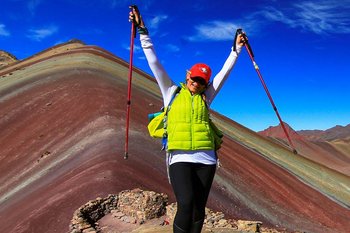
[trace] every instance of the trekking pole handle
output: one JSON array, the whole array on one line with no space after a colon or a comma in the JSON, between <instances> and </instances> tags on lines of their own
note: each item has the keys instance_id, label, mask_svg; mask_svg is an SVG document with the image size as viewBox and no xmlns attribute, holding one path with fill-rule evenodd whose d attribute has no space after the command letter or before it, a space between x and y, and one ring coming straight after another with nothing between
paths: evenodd
<instances>
[{"instance_id":1,"label":"trekking pole handle","mask_svg":"<svg viewBox=\"0 0 350 233\"><path fill-rule=\"evenodd\" d=\"M254 54L250 45L248 41L247 35L245 34L241 28L239 28L238 30L237 28L236 34L238 35L242 35L242 36L245 41L246 48L247 48L249 52L252 57L253 58L254 58Z\"/></svg>"},{"instance_id":2,"label":"trekking pole handle","mask_svg":"<svg viewBox=\"0 0 350 233\"><path fill-rule=\"evenodd\" d=\"M133 10L135 10L136 13L139 18L140 16L140 12L137 6L138 5L131 5L129 8ZM134 16L133 20L134 34L135 35L133 35L135 39L136 37L136 31L137 31L136 29L139 25L138 26L135 18Z\"/></svg>"}]
</instances>

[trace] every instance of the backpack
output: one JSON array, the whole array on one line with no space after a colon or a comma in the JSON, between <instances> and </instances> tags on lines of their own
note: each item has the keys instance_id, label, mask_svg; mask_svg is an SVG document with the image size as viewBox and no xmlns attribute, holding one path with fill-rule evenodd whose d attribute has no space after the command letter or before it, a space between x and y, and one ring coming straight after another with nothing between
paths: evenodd
<instances>
[{"instance_id":1,"label":"backpack","mask_svg":"<svg viewBox=\"0 0 350 233\"><path fill-rule=\"evenodd\" d=\"M150 136L156 138L162 138L162 145L163 143L162 150L164 150L165 149L167 140L167 134L166 130L167 124L167 116L173 101L181 89L180 87L177 87L167 107L162 107L161 111L159 112L148 114L148 118L149 122L147 127L149 132Z\"/></svg>"}]
</instances>

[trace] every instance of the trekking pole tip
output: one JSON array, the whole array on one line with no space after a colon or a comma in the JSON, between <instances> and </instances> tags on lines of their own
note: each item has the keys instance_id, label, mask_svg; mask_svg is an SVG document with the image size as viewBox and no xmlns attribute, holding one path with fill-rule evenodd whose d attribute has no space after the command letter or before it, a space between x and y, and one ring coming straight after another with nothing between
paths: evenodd
<instances>
[{"instance_id":1,"label":"trekking pole tip","mask_svg":"<svg viewBox=\"0 0 350 233\"><path fill-rule=\"evenodd\" d=\"M129 159L128 158L128 152L125 152L124 157L125 160Z\"/></svg>"}]
</instances>

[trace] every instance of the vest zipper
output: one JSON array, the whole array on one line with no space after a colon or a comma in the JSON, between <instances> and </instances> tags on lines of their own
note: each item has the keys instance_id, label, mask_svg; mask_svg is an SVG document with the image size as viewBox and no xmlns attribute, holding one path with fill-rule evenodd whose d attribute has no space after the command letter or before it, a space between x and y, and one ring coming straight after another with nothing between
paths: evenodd
<instances>
[{"instance_id":1,"label":"vest zipper","mask_svg":"<svg viewBox=\"0 0 350 233\"><path fill-rule=\"evenodd\" d=\"M191 144L191 148L194 149L194 127L193 123L194 107L194 95L191 95L191 118L190 116L191 121L190 119L191 125L190 123L191 127L191 133L192 137Z\"/></svg>"}]
</instances>

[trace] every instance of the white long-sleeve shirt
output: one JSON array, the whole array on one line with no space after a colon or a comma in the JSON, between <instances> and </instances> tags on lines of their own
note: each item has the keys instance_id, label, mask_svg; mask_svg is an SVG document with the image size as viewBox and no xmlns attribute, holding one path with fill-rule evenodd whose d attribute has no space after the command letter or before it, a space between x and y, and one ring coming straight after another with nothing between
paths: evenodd
<instances>
[{"instance_id":1,"label":"white long-sleeve shirt","mask_svg":"<svg viewBox=\"0 0 350 233\"><path fill-rule=\"evenodd\" d=\"M140 35L140 39L142 47L150 68L155 77L158 84L160 88L163 98L164 106L168 106L174 92L178 86L169 76L160 62L156 55L153 44L151 38L147 35ZM218 74L216 74L212 81L204 92L207 105L209 107L217 94L222 87L226 79L227 79L237 60L238 55L241 50L241 46L236 46L236 51L231 50L231 51L222 68ZM170 165L176 162L187 162L207 164L216 164L217 157L214 150L182 151L178 150L171 152L170 161L169 160Z\"/></svg>"}]
</instances>

